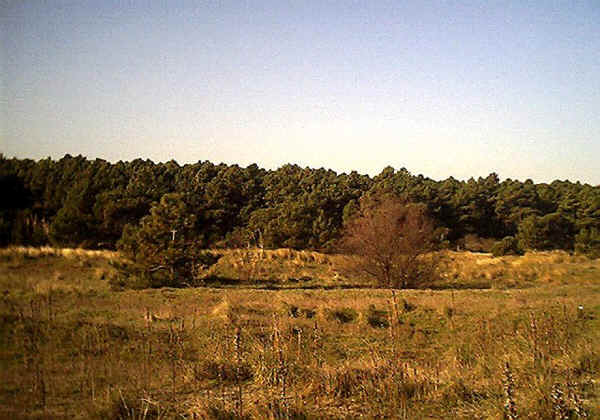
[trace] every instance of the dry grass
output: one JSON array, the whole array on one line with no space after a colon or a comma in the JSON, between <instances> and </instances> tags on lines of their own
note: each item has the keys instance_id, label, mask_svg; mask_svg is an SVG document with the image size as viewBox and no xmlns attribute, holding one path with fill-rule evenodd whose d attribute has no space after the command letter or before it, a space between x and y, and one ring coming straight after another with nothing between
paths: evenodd
<instances>
[{"instance_id":1,"label":"dry grass","mask_svg":"<svg viewBox=\"0 0 600 420\"><path fill-rule=\"evenodd\" d=\"M311 251L299 251L291 249L263 250L257 249L239 249L215 250L209 251L214 255L222 256L216 264L205 273L206 278L226 279L234 282L249 283L268 283L296 287L300 283L304 286L312 286L335 285L349 279L340 279L340 275L336 269L340 264L342 257L335 255L329 255Z\"/></svg>"},{"instance_id":2,"label":"dry grass","mask_svg":"<svg viewBox=\"0 0 600 420\"><path fill-rule=\"evenodd\" d=\"M594 272L597 262L555 253L493 259L485 255L448 253L448 270L464 270L453 281L503 268L492 280L507 286L509 275L538 276L526 281L528 288L409 290L394 295L382 289L318 290L270 290L231 288L169 289L111 292L106 282L112 267L96 255L73 257L48 254L34 258L9 257L0 262L2 297L0 304L0 418L180 418L235 419L441 418L509 418L514 412L520 419L600 417L600 280ZM264 251L273 267L285 268L302 258L325 273L342 257L304 254L289 250ZM246 258L240 250L226 251L226 258ZM550 281L543 280L544 273L553 273Z\"/></svg>"},{"instance_id":3,"label":"dry grass","mask_svg":"<svg viewBox=\"0 0 600 420\"><path fill-rule=\"evenodd\" d=\"M528 253L523 256L512 256L494 257L490 254L482 253L443 251L423 257L436 258L439 262L438 278L428 287L435 289L458 288L495 289L532 287L541 284L567 284L573 281L581 283L594 283L600 274L600 260L591 260L584 256L572 255L562 251ZM348 269L352 264L353 257L342 255L285 249L275 250L246 249L210 251L223 257L207 271L206 278L228 279L233 284L259 285L266 283L280 287L374 287L373 280Z\"/></svg>"},{"instance_id":4,"label":"dry grass","mask_svg":"<svg viewBox=\"0 0 600 420\"><path fill-rule=\"evenodd\" d=\"M523 256L512 256L494 257L488 253L442 251L425 257L439 260L439 277L430 285L433 289L456 288L492 289L535 287L541 283L552 284L567 284L572 281L594 283L600 274L600 259L593 260L581 255L572 255L562 251L527 253ZM224 280L227 284L240 285L259 285L263 283L291 288L306 287L370 287L374 285L372 279L347 271L353 257L336 254L324 254L313 251L299 251L291 249L266 250L255 248L251 249L236 249L210 250L206 252L222 257L204 273L206 279ZM122 258L118 252L98 250L14 247L0 249L0 258L17 266L26 260L50 257L62 257L85 264L92 260L118 260ZM98 278L111 276L111 270L101 267L96 270ZM64 273L55 274L59 279Z\"/></svg>"},{"instance_id":5,"label":"dry grass","mask_svg":"<svg viewBox=\"0 0 600 420\"><path fill-rule=\"evenodd\" d=\"M440 270L443 280L439 285L458 286L466 285L496 288L515 287L526 287L535 286L541 283L552 284L567 284L574 280L578 282L595 282L600 274L600 260L591 260L584 256L571 255L563 251L527 253L523 256L512 256L494 257L490 254L446 251L442 254Z\"/></svg>"},{"instance_id":6,"label":"dry grass","mask_svg":"<svg viewBox=\"0 0 600 420\"><path fill-rule=\"evenodd\" d=\"M37 258L49 256L59 256L69 258L74 258L91 257L111 259L120 257L119 256L118 252L105 250L88 250L79 248L75 249L69 248L56 248L47 246L43 247L32 247L12 246L14 247L0 248L0 256L4 257L9 256L21 255L27 258Z\"/></svg>"}]
</instances>

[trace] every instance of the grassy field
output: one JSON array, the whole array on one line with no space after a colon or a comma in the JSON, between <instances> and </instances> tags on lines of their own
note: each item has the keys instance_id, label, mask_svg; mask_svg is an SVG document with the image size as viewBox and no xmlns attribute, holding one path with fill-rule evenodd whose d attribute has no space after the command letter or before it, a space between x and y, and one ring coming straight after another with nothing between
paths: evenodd
<instances>
[{"instance_id":1,"label":"grassy field","mask_svg":"<svg viewBox=\"0 0 600 420\"><path fill-rule=\"evenodd\" d=\"M206 273L207 287L182 289L114 290L116 252L13 248L0 251L0 418L195 419L352 419L357 418L442 419L557 419L600 418L600 261L556 252L497 258L484 254L442 252L439 279L427 290L390 291L376 288L365 278L350 278L343 271L345 257L290 250L228 250Z\"/></svg>"}]
</instances>

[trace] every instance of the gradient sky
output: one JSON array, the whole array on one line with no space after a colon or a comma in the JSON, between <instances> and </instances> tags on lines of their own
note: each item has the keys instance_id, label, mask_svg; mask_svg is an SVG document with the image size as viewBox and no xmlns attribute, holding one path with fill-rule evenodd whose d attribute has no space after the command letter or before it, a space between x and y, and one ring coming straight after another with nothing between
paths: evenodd
<instances>
[{"instance_id":1,"label":"gradient sky","mask_svg":"<svg viewBox=\"0 0 600 420\"><path fill-rule=\"evenodd\" d=\"M149 158L155 161L177 160L180 164L204 160L276 168L286 163L376 174L389 165L437 179L478 177L497 171L500 177L545 182L560 178L600 185L600 1L341 1L82 1L40 1L0 0L0 150L5 156L36 159L76 154L113 161Z\"/></svg>"}]
</instances>

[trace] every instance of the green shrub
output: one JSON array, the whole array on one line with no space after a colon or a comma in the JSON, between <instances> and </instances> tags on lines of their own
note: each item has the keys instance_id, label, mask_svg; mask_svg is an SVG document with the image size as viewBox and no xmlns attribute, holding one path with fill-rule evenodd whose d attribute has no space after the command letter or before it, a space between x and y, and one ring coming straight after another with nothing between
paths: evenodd
<instances>
[{"instance_id":1,"label":"green shrub","mask_svg":"<svg viewBox=\"0 0 600 420\"><path fill-rule=\"evenodd\" d=\"M406 313L411 312L417 308L417 306L416 305L409 302L404 299L402 299L402 311Z\"/></svg>"},{"instance_id":2,"label":"green shrub","mask_svg":"<svg viewBox=\"0 0 600 420\"><path fill-rule=\"evenodd\" d=\"M108 282L112 290L137 289L168 287L181 288L179 287L200 286L204 280L194 273L183 273L175 270L171 271L168 267L162 267L150 269L142 262L135 262L128 260L114 260L109 263L116 269L107 273ZM198 269L195 271L205 270L209 267L217 262L222 256L221 254L213 254L203 251L198 251L193 263Z\"/></svg>"},{"instance_id":3,"label":"green shrub","mask_svg":"<svg viewBox=\"0 0 600 420\"><path fill-rule=\"evenodd\" d=\"M358 315L357 311L351 308L336 308L330 312L330 317L335 320L341 323L348 323L353 321L357 319Z\"/></svg>"},{"instance_id":4,"label":"green shrub","mask_svg":"<svg viewBox=\"0 0 600 420\"><path fill-rule=\"evenodd\" d=\"M316 311L312 309L306 308L301 308L297 306L293 305L290 305L288 312L289 317L297 318L301 317L312 318L316 315Z\"/></svg>"},{"instance_id":5,"label":"green shrub","mask_svg":"<svg viewBox=\"0 0 600 420\"><path fill-rule=\"evenodd\" d=\"M388 315L387 311L383 310L378 310L374 305L370 305L367 312L367 322L371 327L376 328L385 328L389 327Z\"/></svg>"},{"instance_id":6,"label":"green shrub","mask_svg":"<svg viewBox=\"0 0 600 420\"><path fill-rule=\"evenodd\" d=\"M560 213L553 213L543 216L531 215L522 220L518 227L517 239L521 249L543 250L560 249L573 249L574 239L574 227L572 221L567 218Z\"/></svg>"},{"instance_id":7,"label":"green shrub","mask_svg":"<svg viewBox=\"0 0 600 420\"><path fill-rule=\"evenodd\" d=\"M508 236L495 243L491 250L493 256L497 257L507 255L521 255L524 253L519 246L517 239L511 236Z\"/></svg>"},{"instance_id":8,"label":"green shrub","mask_svg":"<svg viewBox=\"0 0 600 420\"><path fill-rule=\"evenodd\" d=\"M191 198L190 194L169 193L162 196L159 202L155 203L150 210L150 214L142 218L137 226L127 226L123 231L122 237L118 244L118 248L130 259L143 269L145 277L149 279L150 287L182 287L193 285L195 276L204 266L209 265L214 258L201 250L208 244L199 233L198 221L191 204Z\"/></svg>"},{"instance_id":9,"label":"green shrub","mask_svg":"<svg viewBox=\"0 0 600 420\"><path fill-rule=\"evenodd\" d=\"M579 253L584 254L592 258L600 258L600 230L595 228L584 228L576 235L575 240L575 250Z\"/></svg>"}]
</instances>

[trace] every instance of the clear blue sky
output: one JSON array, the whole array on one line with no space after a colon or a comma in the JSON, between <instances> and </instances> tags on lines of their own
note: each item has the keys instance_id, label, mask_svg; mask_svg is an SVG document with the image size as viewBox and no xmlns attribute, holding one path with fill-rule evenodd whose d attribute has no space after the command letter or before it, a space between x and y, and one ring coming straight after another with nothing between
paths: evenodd
<instances>
[{"instance_id":1,"label":"clear blue sky","mask_svg":"<svg viewBox=\"0 0 600 420\"><path fill-rule=\"evenodd\" d=\"M501 178L532 179L539 183L561 178L600 185L600 1L282 1L36 1L0 0L1 47L0 52L0 150L5 156L26 158L61 157L66 153L113 161L140 158L183 163L205 160L275 168L287 163L375 174L388 164L437 179L453 176L462 179L497 172Z\"/></svg>"}]
</instances>

